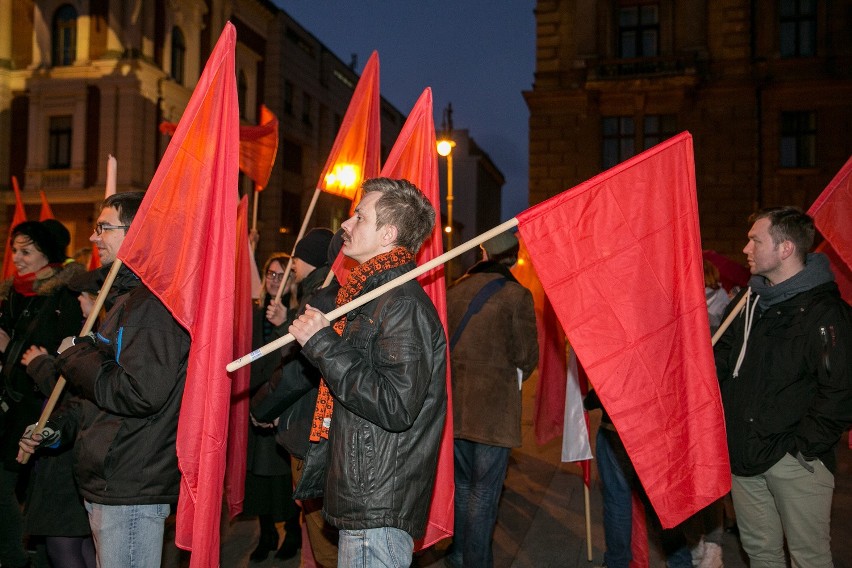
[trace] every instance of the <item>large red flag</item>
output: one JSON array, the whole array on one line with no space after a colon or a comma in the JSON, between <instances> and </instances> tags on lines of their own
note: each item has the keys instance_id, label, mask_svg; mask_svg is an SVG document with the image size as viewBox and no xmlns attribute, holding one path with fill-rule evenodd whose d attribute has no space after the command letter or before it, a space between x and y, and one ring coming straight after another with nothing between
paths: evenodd
<instances>
[{"instance_id":1,"label":"large red flag","mask_svg":"<svg viewBox=\"0 0 852 568\"><path fill-rule=\"evenodd\" d=\"M232 372L232 398L230 410L228 443L225 482L226 493L228 497L229 513L231 519L242 511L245 487L249 404L250 367L246 366ZM243 196L238 206L236 233L236 278L233 349L234 358L251 351L252 329L252 300L251 263L253 258L248 238L248 196Z\"/></svg>"},{"instance_id":2,"label":"large red flag","mask_svg":"<svg viewBox=\"0 0 852 568\"><path fill-rule=\"evenodd\" d=\"M22 200L19 185L16 177L12 176L12 184L15 196L15 208L12 220L9 228L4 255L2 275L4 280L15 275L16 269L12 261L11 233L15 226L27 220L24 206Z\"/></svg>"},{"instance_id":3,"label":"large red flag","mask_svg":"<svg viewBox=\"0 0 852 568\"><path fill-rule=\"evenodd\" d=\"M380 176L407 179L423 192L436 210L436 219L440 220L440 199L437 164L437 157L431 89L427 88L421 95L408 117L383 167ZM451 395L450 366L447 364L447 413L438 460L436 477L425 535L417 544L418 549L427 547L453 534L454 508L453 432ZM418 280L435 305L446 334L447 328L445 272L443 266L421 276ZM441 222L436 222L431 235L423 244L417 255L417 263L421 265L443 253Z\"/></svg>"},{"instance_id":4,"label":"large red flag","mask_svg":"<svg viewBox=\"0 0 852 568\"><path fill-rule=\"evenodd\" d=\"M192 551L191 567L216 567L219 559L219 527L232 381L224 370L234 350L233 339L235 284L235 242L237 199L239 124L235 72L236 28L227 23L206 65L118 255L157 296L192 337L184 395L177 430L177 455L182 478L177 514L176 545Z\"/></svg>"},{"instance_id":5,"label":"large red flag","mask_svg":"<svg viewBox=\"0 0 852 568\"><path fill-rule=\"evenodd\" d=\"M711 346L707 336L708 322L705 302L691 135L683 133L571 189L518 215L520 229L538 274L569 339L613 421L664 527L673 527L729 491L730 475L723 415Z\"/></svg>"},{"instance_id":6,"label":"large red flag","mask_svg":"<svg viewBox=\"0 0 852 568\"><path fill-rule=\"evenodd\" d=\"M41 200L40 221L44 221L50 219L55 219L54 215L44 192L45 191L40 191Z\"/></svg>"},{"instance_id":7,"label":"large red flag","mask_svg":"<svg viewBox=\"0 0 852 568\"><path fill-rule=\"evenodd\" d=\"M317 188L328 193L342 196L356 203L360 198L360 186L364 179L375 177L379 170L381 157L380 121L379 66L378 53L374 51L368 61L355 89L328 158L317 183Z\"/></svg>"}]
</instances>

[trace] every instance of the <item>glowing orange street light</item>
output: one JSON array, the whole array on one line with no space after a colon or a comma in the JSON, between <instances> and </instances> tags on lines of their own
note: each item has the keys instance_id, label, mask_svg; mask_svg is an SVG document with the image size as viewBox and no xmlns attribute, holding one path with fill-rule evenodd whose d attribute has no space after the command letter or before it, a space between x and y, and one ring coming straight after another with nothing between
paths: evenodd
<instances>
[{"instance_id":1,"label":"glowing orange street light","mask_svg":"<svg viewBox=\"0 0 852 568\"><path fill-rule=\"evenodd\" d=\"M437 142L437 152L442 156L446 157L447 161L447 225L444 230L447 234L447 250L452 249L453 245L452 233L453 217L453 168L452 151L455 146L455 142L449 139L442 139Z\"/></svg>"}]
</instances>

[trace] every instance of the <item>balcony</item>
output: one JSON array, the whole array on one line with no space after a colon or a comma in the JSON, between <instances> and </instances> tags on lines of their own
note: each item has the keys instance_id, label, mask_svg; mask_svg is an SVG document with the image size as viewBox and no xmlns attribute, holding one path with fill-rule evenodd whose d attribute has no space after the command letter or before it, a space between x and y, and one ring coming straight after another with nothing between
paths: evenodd
<instances>
[{"instance_id":1,"label":"balcony","mask_svg":"<svg viewBox=\"0 0 852 568\"><path fill-rule=\"evenodd\" d=\"M651 84L663 84L660 86L687 86L696 84L698 80L698 66L695 56L651 57L589 61L586 82L586 88L592 90L603 90L607 91L624 88L625 83L634 84L638 83L644 86Z\"/></svg>"},{"instance_id":2,"label":"balcony","mask_svg":"<svg viewBox=\"0 0 852 568\"><path fill-rule=\"evenodd\" d=\"M85 170L81 168L77 169L61 169L27 170L26 175L26 187L46 190L59 189L82 189L84 185L84 178Z\"/></svg>"}]
</instances>

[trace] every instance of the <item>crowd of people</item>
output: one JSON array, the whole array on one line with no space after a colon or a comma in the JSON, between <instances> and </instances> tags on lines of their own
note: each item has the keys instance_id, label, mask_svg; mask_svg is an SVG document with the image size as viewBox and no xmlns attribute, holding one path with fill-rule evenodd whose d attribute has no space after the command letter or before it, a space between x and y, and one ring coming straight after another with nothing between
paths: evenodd
<instances>
[{"instance_id":1,"label":"crowd of people","mask_svg":"<svg viewBox=\"0 0 852 568\"><path fill-rule=\"evenodd\" d=\"M451 568L493 566L492 539L511 450L521 445L521 390L539 362L534 297L511 273L520 245L511 232L482 243L482 259L447 289L447 330L425 290L413 279L331 322L323 315L414 269L415 255L434 227L436 212L417 187L404 180L377 178L363 182L363 198L338 231L314 228L297 243L293 255L273 254L263 266L263 287L254 309L252 339L254 349L290 332L296 341L253 364L244 516L258 519L258 536L250 561L290 558L301 552L303 563L319 566L409 566L427 521L450 393L454 439L454 536L443 562ZM165 522L177 503L180 478L174 446L190 346L189 334L129 268L119 268L93 333L78 335L142 201L142 192L119 193L104 201L91 240L104 267L90 273L65 255L71 236L58 221L26 222L13 228L11 242L16 275L0 287L0 387L2 467L0 471L0 566L14 568L33 565L24 543L42 545L53 568L157 567L161 565ZM784 566L788 554L794 566L832 566L829 533L836 443L852 422L852 373L849 360L852 310L841 298L824 255L812 254L814 222L797 208L767 208L754 215L745 250L752 276L749 287L730 297L713 266L705 264L705 289L711 332L727 325L714 348L732 467L732 500L741 542L754 567ZM626 568L631 560L631 495L644 492L617 431L592 391L585 404L604 411L595 446L603 494L606 567ZM677 528L660 532L668 566L721 568L722 499ZM44 403L61 374L68 384L48 422L34 430ZM347 279L340 284L330 269L340 252L355 263ZM742 313L732 311L742 297L748 298ZM452 393L447 392L447 365L451 365Z\"/></svg>"}]
</instances>

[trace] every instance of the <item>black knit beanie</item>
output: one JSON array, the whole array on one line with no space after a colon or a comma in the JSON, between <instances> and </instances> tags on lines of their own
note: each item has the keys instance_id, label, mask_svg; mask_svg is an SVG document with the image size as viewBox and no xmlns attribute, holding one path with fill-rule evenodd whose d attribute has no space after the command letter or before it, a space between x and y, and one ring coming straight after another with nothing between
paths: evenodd
<instances>
[{"instance_id":1,"label":"black knit beanie","mask_svg":"<svg viewBox=\"0 0 852 568\"><path fill-rule=\"evenodd\" d=\"M321 228L315 228L310 231L296 244L295 251L293 256L315 267L319 267L326 264L329 245L334 234L329 229Z\"/></svg>"}]
</instances>

